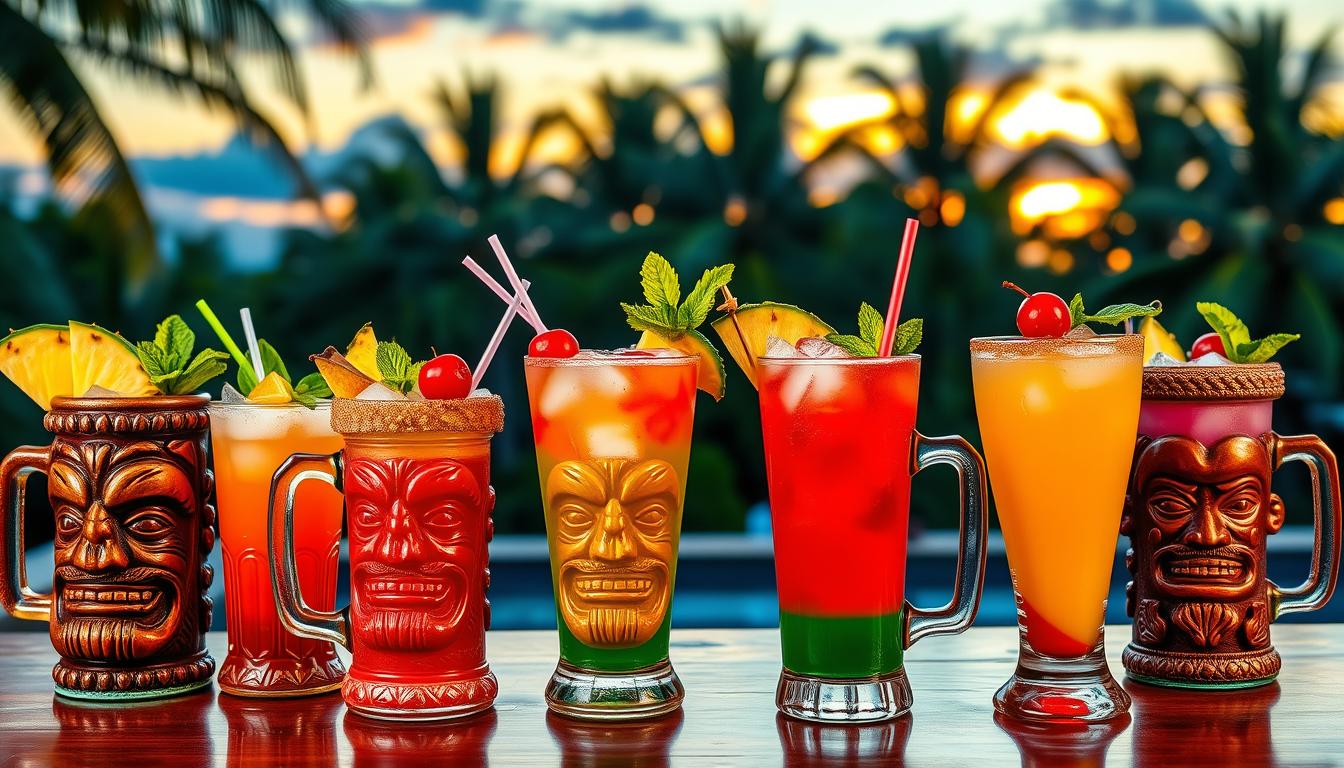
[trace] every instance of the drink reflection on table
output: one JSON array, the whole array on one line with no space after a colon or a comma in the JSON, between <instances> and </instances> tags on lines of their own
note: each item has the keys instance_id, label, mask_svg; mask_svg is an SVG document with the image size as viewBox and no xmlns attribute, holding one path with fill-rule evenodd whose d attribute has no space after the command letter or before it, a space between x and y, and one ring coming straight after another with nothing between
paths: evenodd
<instances>
[{"instance_id":1,"label":"drink reflection on table","mask_svg":"<svg viewBox=\"0 0 1344 768\"><path fill-rule=\"evenodd\" d=\"M1100 768L1105 765L1107 751L1114 739L1130 725L1131 717L1127 715L1099 723L1073 722L1064 721L1047 723L1019 720L996 713L994 719L999 728L1012 738L1020 751L1022 768ZM1185 765L1178 760L1166 765Z\"/></svg>"},{"instance_id":2,"label":"drink reflection on table","mask_svg":"<svg viewBox=\"0 0 1344 768\"><path fill-rule=\"evenodd\" d=\"M228 724L227 765L240 766L260 762L291 767L300 766L335 766L337 762L337 717L342 707L342 699L336 692L321 695L297 698L249 698L224 695L217 702Z\"/></svg>"},{"instance_id":3,"label":"drink reflection on table","mask_svg":"<svg viewBox=\"0 0 1344 768\"><path fill-rule=\"evenodd\" d=\"M440 764L488 766L488 748L498 723L496 711L491 709L477 715L455 720L402 722L374 719L347 711L343 723L343 729L353 751L355 768L374 768L422 764L426 766Z\"/></svg>"},{"instance_id":4,"label":"drink reflection on table","mask_svg":"<svg viewBox=\"0 0 1344 768\"><path fill-rule=\"evenodd\" d=\"M645 768L664 767L671 764L670 751L683 723L684 713L679 709L656 719L621 722L580 721L549 712L547 716L547 727L554 741L561 751L561 765L565 768L589 768L612 767Z\"/></svg>"},{"instance_id":5,"label":"drink reflection on table","mask_svg":"<svg viewBox=\"0 0 1344 768\"><path fill-rule=\"evenodd\" d=\"M150 758L178 768L212 765L213 745L207 722L215 700L214 691L207 690L174 698L122 704L98 703L53 697L52 711L60 729L50 754L38 764L62 768L93 766L145 766Z\"/></svg>"},{"instance_id":6,"label":"drink reflection on table","mask_svg":"<svg viewBox=\"0 0 1344 768\"><path fill-rule=\"evenodd\" d=\"M1232 691L1187 690L1153 686L1127 681L1125 686L1134 701L1133 767L1138 768L1195 764L1265 766L1276 765L1272 741L1270 712L1280 696L1280 688L1277 682L1261 687Z\"/></svg>"},{"instance_id":7,"label":"drink reflection on table","mask_svg":"<svg viewBox=\"0 0 1344 768\"><path fill-rule=\"evenodd\" d=\"M810 766L840 766L903 765L906 746L912 729L913 717L905 716L878 723L837 725L829 725L799 720L780 714L776 717L777 730L783 752L785 768L806 768Z\"/></svg>"}]
</instances>

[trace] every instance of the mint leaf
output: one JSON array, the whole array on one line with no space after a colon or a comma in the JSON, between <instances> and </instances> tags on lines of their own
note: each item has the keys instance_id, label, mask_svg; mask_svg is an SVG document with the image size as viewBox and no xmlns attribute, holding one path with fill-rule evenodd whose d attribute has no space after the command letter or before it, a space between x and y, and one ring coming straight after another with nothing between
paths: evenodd
<instances>
[{"instance_id":1,"label":"mint leaf","mask_svg":"<svg viewBox=\"0 0 1344 768\"><path fill-rule=\"evenodd\" d=\"M1069 303L1069 308L1071 320L1071 328L1076 327L1084 322L1086 316L1083 299L1081 293L1076 293Z\"/></svg>"},{"instance_id":2,"label":"mint leaf","mask_svg":"<svg viewBox=\"0 0 1344 768\"><path fill-rule=\"evenodd\" d=\"M622 303L620 305L627 315L627 322L634 330L643 331L650 331L663 335L681 335L660 308L644 305L634 305Z\"/></svg>"},{"instance_id":3,"label":"mint leaf","mask_svg":"<svg viewBox=\"0 0 1344 768\"><path fill-rule=\"evenodd\" d=\"M670 263L658 253L650 251L642 264L640 272L644 295L648 304L655 308L668 308L675 312L680 300L680 291L678 275Z\"/></svg>"},{"instance_id":4,"label":"mint leaf","mask_svg":"<svg viewBox=\"0 0 1344 768\"><path fill-rule=\"evenodd\" d=\"M1162 309L1161 303L1156 300L1146 305L1140 305L1132 303L1126 303L1106 306L1096 314L1084 314L1081 322L1098 322L1113 325L1117 325L1127 320L1139 317L1155 316L1161 313ZM1070 309L1072 314L1072 305Z\"/></svg>"},{"instance_id":5,"label":"mint leaf","mask_svg":"<svg viewBox=\"0 0 1344 768\"><path fill-rule=\"evenodd\" d=\"M136 344L135 351L143 368L152 380L169 375L175 375L179 369L175 367L166 366L163 350L153 342L143 341Z\"/></svg>"},{"instance_id":6,"label":"mint leaf","mask_svg":"<svg viewBox=\"0 0 1344 768\"><path fill-rule=\"evenodd\" d=\"M410 356L396 341L380 341L377 345L375 351L375 361L380 373L385 381L403 381L412 363Z\"/></svg>"},{"instance_id":7,"label":"mint leaf","mask_svg":"<svg viewBox=\"0 0 1344 768\"><path fill-rule=\"evenodd\" d=\"M418 383L419 375L426 361L422 361L415 363L408 369L405 384L402 392L407 392L414 388Z\"/></svg>"},{"instance_id":8,"label":"mint leaf","mask_svg":"<svg viewBox=\"0 0 1344 768\"><path fill-rule=\"evenodd\" d=\"M329 398L333 396L329 386L320 373L314 372L304 377L293 387L297 397L301 395L316 398Z\"/></svg>"},{"instance_id":9,"label":"mint leaf","mask_svg":"<svg viewBox=\"0 0 1344 768\"><path fill-rule=\"evenodd\" d=\"M826 340L840 347L850 354L856 357L877 357L876 345L858 336L847 334L827 334Z\"/></svg>"},{"instance_id":10,"label":"mint leaf","mask_svg":"<svg viewBox=\"0 0 1344 768\"><path fill-rule=\"evenodd\" d=\"M677 313L679 330L693 330L704 322L715 303L715 294L730 282L734 271L734 265L728 264L706 269L689 294L686 300Z\"/></svg>"},{"instance_id":11,"label":"mint leaf","mask_svg":"<svg viewBox=\"0 0 1344 768\"><path fill-rule=\"evenodd\" d=\"M264 371L263 376L268 373L277 372L288 382L292 380L282 359L278 352L269 342L264 339L259 339L258 344L260 351Z\"/></svg>"},{"instance_id":12,"label":"mint leaf","mask_svg":"<svg viewBox=\"0 0 1344 768\"><path fill-rule=\"evenodd\" d=\"M1300 339L1300 334L1294 334L1278 333L1241 345L1236 351L1234 362L1251 364L1266 363L1275 354L1287 344Z\"/></svg>"},{"instance_id":13,"label":"mint leaf","mask_svg":"<svg viewBox=\"0 0 1344 768\"><path fill-rule=\"evenodd\" d=\"M923 320L919 318L912 318L902 323L897 327L895 339L892 351L893 355L901 355L912 354L922 341Z\"/></svg>"},{"instance_id":14,"label":"mint leaf","mask_svg":"<svg viewBox=\"0 0 1344 768\"><path fill-rule=\"evenodd\" d=\"M859 336L872 345L875 351L883 334L885 321L882 314L868 303L862 302L858 314L858 322Z\"/></svg>"},{"instance_id":15,"label":"mint leaf","mask_svg":"<svg viewBox=\"0 0 1344 768\"><path fill-rule=\"evenodd\" d=\"M157 325L154 346L158 347L162 353L161 361L165 369L180 370L187 367L194 346L195 338L194 333L178 314L172 314Z\"/></svg>"},{"instance_id":16,"label":"mint leaf","mask_svg":"<svg viewBox=\"0 0 1344 768\"><path fill-rule=\"evenodd\" d=\"M201 389L208 381L226 372L229 357L227 353L211 349L204 349L195 357L171 386L171 391L165 394L191 394Z\"/></svg>"},{"instance_id":17,"label":"mint leaf","mask_svg":"<svg viewBox=\"0 0 1344 768\"><path fill-rule=\"evenodd\" d=\"M1196 308L1213 330L1219 334L1225 350L1234 362L1244 362L1239 359L1239 351L1243 345L1250 344L1252 340L1247 326L1232 311L1221 305L1213 302L1196 302Z\"/></svg>"}]
</instances>

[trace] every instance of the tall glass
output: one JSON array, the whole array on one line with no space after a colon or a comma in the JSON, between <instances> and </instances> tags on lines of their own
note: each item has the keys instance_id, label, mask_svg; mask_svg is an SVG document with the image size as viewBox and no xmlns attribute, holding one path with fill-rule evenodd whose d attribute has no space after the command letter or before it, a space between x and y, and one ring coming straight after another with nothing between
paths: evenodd
<instances>
[{"instance_id":1,"label":"tall glass","mask_svg":"<svg viewBox=\"0 0 1344 768\"><path fill-rule=\"evenodd\" d=\"M921 357L909 355L897 357L836 359L764 358L758 360L759 395L771 505L784 668L777 689L777 705L784 714L807 720L850 722L890 719L909 711L913 696L903 666L903 650L922 636L963 632L974 620L983 581L987 503L981 457L960 437L927 438L915 431ZM961 541L953 600L939 610L925 611L906 603L904 588L911 476L924 468L939 463L953 464L962 480Z\"/></svg>"},{"instance_id":2,"label":"tall glass","mask_svg":"<svg viewBox=\"0 0 1344 768\"><path fill-rule=\"evenodd\" d=\"M558 617L560 660L546 691L548 705L557 712L580 718L630 719L657 715L678 708L685 692L668 659L670 615L695 402L699 356L585 353L566 359L527 357L525 363Z\"/></svg>"},{"instance_id":3,"label":"tall glass","mask_svg":"<svg viewBox=\"0 0 1344 768\"><path fill-rule=\"evenodd\" d=\"M1136 334L1098 336L1030 339L1007 337L973 339L970 344L974 393L984 448L1016 596L1020 631L1020 654L1016 673L995 695L995 708L1004 714L1025 719L1101 721L1128 711L1129 698L1110 675L1104 653L1102 630L1113 561L1138 422L1142 371L1142 338Z\"/></svg>"},{"instance_id":4,"label":"tall glass","mask_svg":"<svg viewBox=\"0 0 1344 768\"><path fill-rule=\"evenodd\" d=\"M311 410L299 404L271 405L211 403L209 410L223 554L228 651L217 678L222 692L244 696L289 696L315 694L339 688L345 671L332 642L301 637L284 629L272 595L267 523L271 478L292 453L334 453L342 448L342 439L329 427L330 405L324 403ZM330 610L335 604L342 514L342 496L329 485L308 482L299 489L296 502L305 525L295 540L300 580L305 594L315 607Z\"/></svg>"}]
</instances>

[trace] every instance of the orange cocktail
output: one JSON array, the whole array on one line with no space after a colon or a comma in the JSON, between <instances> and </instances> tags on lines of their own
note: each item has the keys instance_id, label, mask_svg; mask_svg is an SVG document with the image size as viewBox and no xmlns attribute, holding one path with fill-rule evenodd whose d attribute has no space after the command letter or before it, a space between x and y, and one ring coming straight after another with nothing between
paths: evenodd
<instances>
[{"instance_id":1,"label":"orange cocktail","mask_svg":"<svg viewBox=\"0 0 1344 768\"><path fill-rule=\"evenodd\" d=\"M971 355L975 400L990 479L1018 601L1025 659L1081 659L1098 652L1119 526L1138 423L1142 366L1142 338L1136 335L1082 336L1055 338L992 338L971 340ZM1068 694L1055 690L1031 715L1088 718L1097 704L1089 695L1105 699L1111 691ZM1113 686L1103 658L1095 676Z\"/></svg>"},{"instance_id":2,"label":"orange cocktail","mask_svg":"<svg viewBox=\"0 0 1344 768\"><path fill-rule=\"evenodd\" d=\"M303 695L339 688L345 671L332 642L298 637L281 626L272 590L267 507L274 473L294 453L330 454L340 450L344 441L330 429L330 403L322 403L312 410L297 403L274 405L216 403L210 406L212 446L217 487L219 528L223 551L228 652L218 677L221 690L238 695L261 696ZM304 525L296 531L295 547L302 593L319 610L331 610L335 604L343 501L339 492L324 483L302 483L296 487L296 504Z\"/></svg>"}]
</instances>

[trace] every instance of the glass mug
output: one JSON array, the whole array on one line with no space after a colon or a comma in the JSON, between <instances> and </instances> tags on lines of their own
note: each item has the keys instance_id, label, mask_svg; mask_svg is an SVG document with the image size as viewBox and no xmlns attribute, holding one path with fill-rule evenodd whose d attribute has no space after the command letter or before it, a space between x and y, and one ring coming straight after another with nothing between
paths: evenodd
<instances>
[{"instance_id":1,"label":"glass mug","mask_svg":"<svg viewBox=\"0 0 1344 768\"><path fill-rule=\"evenodd\" d=\"M927 438L915 431L921 359L916 355L879 358L758 358L759 394L774 541L783 663L776 699L780 711L794 718L822 722L863 722L896 718L909 710L913 697L903 665L903 651L923 636L960 633L972 624L979 604L986 559L987 498L981 456L961 437ZM953 599L933 612L916 608L904 599L911 476L933 464L952 464L961 479L961 535Z\"/></svg>"},{"instance_id":2,"label":"glass mug","mask_svg":"<svg viewBox=\"0 0 1344 768\"><path fill-rule=\"evenodd\" d=\"M1171 687L1223 689L1252 687L1272 682L1281 668L1281 659L1270 640L1270 624L1281 615L1319 609L1329 601L1339 575L1341 503L1336 457L1318 436L1279 436L1271 428L1273 401L1284 394L1285 377L1278 363L1244 365L1145 367L1138 441L1122 529L1132 543L1126 561L1132 575L1127 610L1134 620L1132 640L1121 657L1129 677L1142 682ZM1290 460L1307 463L1313 487L1315 534L1310 577L1298 587L1282 589L1267 578L1266 539L1283 527L1285 503L1271 488L1274 471Z\"/></svg>"},{"instance_id":3,"label":"glass mug","mask_svg":"<svg viewBox=\"0 0 1344 768\"><path fill-rule=\"evenodd\" d=\"M435 720L462 717L491 708L499 688L485 658L485 633L489 623L488 541L492 538L494 493L489 484L490 438L503 427L503 405L497 396L405 402L335 399L330 426L345 438L344 450L330 455L295 454L275 473L270 522L274 599L286 627L298 635L340 643L351 651L352 663L341 688L349 710L369 717L397 720ZM303 482L314 478L344 489L350 545L351 606L336 612L316 610L306 603L300 590L294 546L295 496Z\"/></svg>"},{"instance_id":4,"label":"glass mug","mask_svg":"<svg viewBox=\"0 0 1344 768\"><path fill-rule=\"evenodd\" d=\"M0 527L0 603L16 618L50 622L50 639L60 658L52 672L58 694L72 698L114 701L160 698L208 687L215 667L204 642L213 609L207 592L214 573L205 561L215 542L215 509L208 501L214 480L207 466L207 395L97 398L55 397L43 425L55 435L50 447L18 447L0 463L0 496L6 508ZM36 471L48 475L48 496L55 518L53 594L36 594L26 583L24 561L24 494L27 477Z\"/></svg>"}]
</instances>

